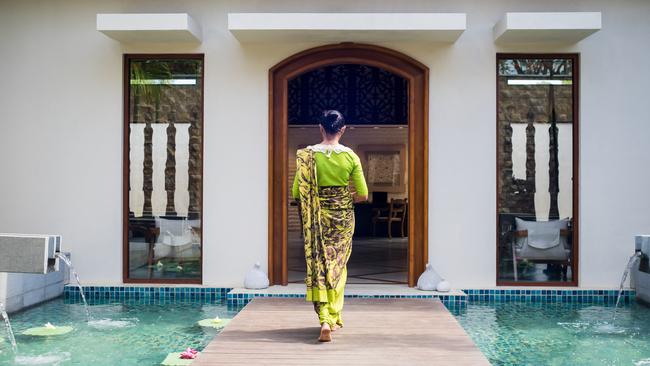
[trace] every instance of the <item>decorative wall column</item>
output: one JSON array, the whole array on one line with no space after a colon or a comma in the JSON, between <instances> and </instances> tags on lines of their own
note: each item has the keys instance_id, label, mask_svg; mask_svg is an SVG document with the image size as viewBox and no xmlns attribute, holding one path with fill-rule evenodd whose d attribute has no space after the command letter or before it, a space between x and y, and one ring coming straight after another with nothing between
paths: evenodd
<instances>
[{"instance_id":1,"label":"decorative wall column","mask_svg":"<svg viewBox=\"0 0 650 366\"><path fill-rule=\"evenodd\" d=\"M500 145L499 157L501 164L500 177L499 182L501 194L499 196L501 201L500 206L508 208L509 206L502 204L511 198L511 194L514 190L513 187L516 183L513 174L512 145L512 136L513 130L510 121L504 121L499 123L501 130L500 135L502 139L502 143Z\"/></svg>"},{"instance_id":2,"label":"decorative wall column","mask_svg":"<svg viewBox=\"0 0 650 366\"><path fill-rule=\"evenodd\" d=\"M143 216L150 216L152 212L153 172L153 128L151 122L146 122L144 130L144 150L143 173L143 189L144 193Z\"/></svg>"},{"instance_id":3,"label":"decorative wall column","mask_svg":"<svg viewBox=\"0 0 650 366\"><path fill-rule=\"evenodd\" d=\"M176 166L175 160L176 142L176 134L175 121L176 123L175 113L171 113L169 124L166 130L167 134L167 155L165 171L165 189L167 194L166 215L175 216L176 214L174 197L176 186Z\"/></svg>"},{"instance_id":4,"label":"decorative wall column","mask_svg":"<svg viewBox=\"0 0 650 366\"><path fill-rule=\"evenodd\" d=\"M553 117L553 119L549 128L549 155L550 153L549 162L549 187L550 199L549 220L559 219L558 195L559 191L559 172L558 149L558 127Z\"/></svg>"},{"instance_id":5,"label":"decorative wall column","mask_svg":"<svg viewBox=\"0 0 650 366\"><path fill-rule=\"evenodd\" d=\"M192 116L189 129L189 151L188 172L189 182L188 186L189 190L189 205L188 216L199 214L201 209L200 204L202 200L201 194L202 190L202 168L201 164L202 160L202 145L201 122L201 116L199 111L196 110L192 111Z\"/></svg>"},{"instance_id":6,"label":"decorative wall column","mask_svg":"<svg viewBox=\"0 0 650 366\"><path fill-rule=\"evenodd\" d=\"M531 108L527 115L527 119L528 123L526 129L526 190L527 196L523 197L526 207L524 212L532 214L535 214L536 173L535 150L536 150L535 139L534 113Z\"/></svg>"}]
</instances>

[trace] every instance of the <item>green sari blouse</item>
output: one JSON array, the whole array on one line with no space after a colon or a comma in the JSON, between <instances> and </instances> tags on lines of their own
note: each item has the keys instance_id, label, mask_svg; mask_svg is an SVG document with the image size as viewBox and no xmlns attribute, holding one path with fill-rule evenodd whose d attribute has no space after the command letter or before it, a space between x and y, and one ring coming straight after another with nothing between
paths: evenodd
<instances>
[{"instance_id":1,"label":"green sari blouse","mask_svg":"<svg viewBox=\"0 0 650 366\"><path fill-rule=\"evenodd\" d=\"M340 144L334 145L318 144L307 147L314 152L314 158L316 162L317 170L317 178L318 186L348 186L351 179L357 195L368 196L368 190L360 160L358 156L349 148ZM292 188L292 196L295 200L299 197L298 182L298 177L296 174Z\"/></svg>"}]
</instances>

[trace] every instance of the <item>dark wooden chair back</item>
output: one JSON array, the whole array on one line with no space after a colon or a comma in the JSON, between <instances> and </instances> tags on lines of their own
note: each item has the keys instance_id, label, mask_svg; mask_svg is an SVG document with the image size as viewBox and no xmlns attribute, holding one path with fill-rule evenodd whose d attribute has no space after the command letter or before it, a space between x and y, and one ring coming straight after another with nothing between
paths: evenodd
<instances>
[{"instance_id":1,"label":"dark wooden chair back","mask_svg":"<svg viewBox=\"0 0 650 366\"><path fill-rule=\"evenodd\" d=\"M389 206L389 218L395 218L404 219L406 215L408 208L408 199L391 199Z\"/></svg>"}]
</instances>

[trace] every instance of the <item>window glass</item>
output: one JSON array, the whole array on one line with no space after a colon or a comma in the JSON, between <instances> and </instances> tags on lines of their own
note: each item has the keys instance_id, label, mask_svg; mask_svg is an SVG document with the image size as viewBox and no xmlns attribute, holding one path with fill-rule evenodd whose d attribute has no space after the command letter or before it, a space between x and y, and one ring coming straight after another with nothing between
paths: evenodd
<instances>
[{"instance_id":1,"label":"window glass","mask_svg":"<svg viewBox=\"0 0 650 366\"><path fill-rule=\"evenodd\" d=\"M128 165L125 178L128 182L128 218L126 230L128 274L127 279L158 282L201 279L202 225L202 115L203 111L202 82L203 57L197 56L172 58L152 56L144 58L126 55L126 65L128 72L127 88L128 98L128 137Z\"/></svg>"},{"instance_id":2,"label":"window glass","mask_svg":"<svg viewBox=\"0 0 650 366\"><path fill-rule=\"evenodd\" d=\"M497 100L498 110L497 125L498 203L498 278L500 283L514 282L523 283L556 282L573 283L576 269L575 255L577 244L574 239L574 133L576 124L574 109L574 94L577 89L575 74L575 57L569 54L566 58L545 56L499 57L497 65Z\"/></svg>"}]
</instances>

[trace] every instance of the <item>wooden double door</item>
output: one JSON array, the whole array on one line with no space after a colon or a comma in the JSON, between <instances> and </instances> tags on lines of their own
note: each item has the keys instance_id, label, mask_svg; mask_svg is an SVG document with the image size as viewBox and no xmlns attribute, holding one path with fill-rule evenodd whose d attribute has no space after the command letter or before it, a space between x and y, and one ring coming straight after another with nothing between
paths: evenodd
<instances>
[{"instance_id":1,"label":"wooden double door","mask_svg":"<svg viewBox=\"0 0 650 366\"><path fill-rule=\"evenodd\" d=\"M269 70L269 157L268 249L269 277L271 284L287 285L288 281L287 254L288 190L288 97L287 88L289 80L301 74L321 67L338 64L358 64L379 67L405 78L408 82L408 195L410 204L408 206L408 285L415 286L419 275L424 271L428 258L428 76L428 68L414 59L399 52L379 46L350 43L343 43L312 48L294 55L282 61Z\"/></svg>"}]
</instances>

